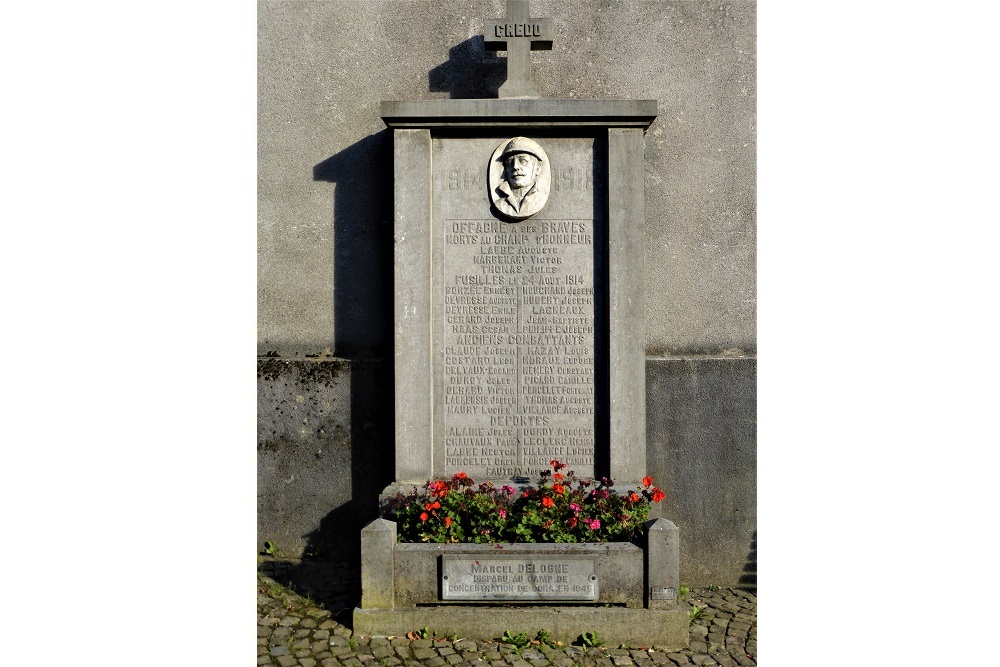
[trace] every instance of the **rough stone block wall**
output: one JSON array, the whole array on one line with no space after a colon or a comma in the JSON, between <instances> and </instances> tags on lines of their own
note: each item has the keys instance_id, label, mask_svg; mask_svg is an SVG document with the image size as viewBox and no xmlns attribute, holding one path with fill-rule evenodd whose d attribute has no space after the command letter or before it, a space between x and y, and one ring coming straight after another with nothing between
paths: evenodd
<instances>
[{"instance_id":1,"label":"rough stone block wall","mask_svg":"<svg viewBox=\"0 0 1000 667\"><path fill-rule=\"evenodd\" d=\"M756 358L693 357L683 358L647 358L647 468L668 494L659 512L679 526L681 550L681 582L687 585L704 586L710 585L756 587Z\"/></svg>"},{"instance_id":2,"label":"rough stone block wall","mask_svg":"<svg viewBox=\"0 0 1000 667\"><path fill-rule=\"evenodd\" d=\"M375 517L378 492L392 480L391 383L384 385L384 363L376 360L350 361L339 359L291 359L259 358L258 365L258 538L262 549L265 541L273 542L281 552L291 557L307 556L325 560L357 561L361 520Z\"/></svg>"}]
</instances>

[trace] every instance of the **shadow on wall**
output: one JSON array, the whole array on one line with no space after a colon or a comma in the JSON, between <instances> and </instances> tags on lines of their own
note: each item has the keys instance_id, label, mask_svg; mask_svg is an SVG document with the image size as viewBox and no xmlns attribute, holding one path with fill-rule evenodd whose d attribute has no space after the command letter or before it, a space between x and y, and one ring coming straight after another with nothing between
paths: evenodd
<instances>
[{"instance_id":1,"label":"shadow on wall","mask_svg":"<svg viewBox=\"0 0 1000 667\"><path fill-rule=\"evenodd\" d=\"M387 129L360 140L313 167L313 180L333 183L333 258L334 292L333 298L335 355L346 358L385 355L392 345L392 203L393 181L391 132Z\"/></svg>"},{"instance_id":2,"label":"shadow on wall","mask_svg":"<svg viewBox=\"0 0 1000 667\"><path fill-rule=\"evenodd\" d=\"M377 515L377 493L392 481L393 385L392 343L393 257L392 194L393 189L391 133L386 129L364 138L314 166L312 179L335 184L332 201L333 229L333 299L335 356L350 361L350 479L330 479L329 485L350 484L350 501L329 511L314 530L303 536L308 541L302 557L319 561L344 561L352 564L360 561L360 528Z\"/></svg>"},{"instance_id":3,"label":"shadow on wall","mask_svg":"<svg viewBox=\"0 0 1000 667\"><path fill-rule=\"evenodd\" d=\"M449 60L430 70L428 76L430 92L449 92L452 99L477 99L496 98L498 89L506 81L506 60L485 49L483 36L477 35L449 49Z\"/></svg>"}]
</instances>

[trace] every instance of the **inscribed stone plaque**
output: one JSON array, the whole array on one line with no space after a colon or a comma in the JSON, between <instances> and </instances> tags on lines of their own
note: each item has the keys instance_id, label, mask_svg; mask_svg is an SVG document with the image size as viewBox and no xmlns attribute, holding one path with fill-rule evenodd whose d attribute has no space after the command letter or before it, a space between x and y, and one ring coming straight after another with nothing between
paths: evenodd
<instances>
[{"instance_id":1,"label":"inscribed stone plaque","mask_svg":"<svg viewBox=\"0 0 1000 667\"><path fill-rule=\"evenodd\" d=\"M511 137L496 136L487 138L435 138L433 146L434 198L433 280L434 402L434 474L447 477L461 470L478 479L533 478L555 458L567 463L580 477L594 475L595 421L595 289L594 138L534 138L544 147L551 176L550 191L544 209L526 220L510 221L496 214L489 195L488 168L498 145Z\"/></svg>"},{"instance_id":2,"label":"inscribed stone plaque","mask_svg":"<svg viewBox=\"0 0 1000 667\"><path fill-rule=\"evenodd\" d=\"M506 555L477 556L473 555L442 555L441 596L443 600L540 601L597 601L599 592L595 558L565 555L540 555L536 556Z\"/></svg>"}]
</instances>

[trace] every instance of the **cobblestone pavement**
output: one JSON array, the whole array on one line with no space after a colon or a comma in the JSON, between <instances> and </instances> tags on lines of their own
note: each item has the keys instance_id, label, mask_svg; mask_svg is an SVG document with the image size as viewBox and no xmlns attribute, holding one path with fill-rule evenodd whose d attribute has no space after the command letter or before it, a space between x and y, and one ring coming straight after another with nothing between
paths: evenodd
<instances>
[{"instance_id":1,"label":"cobblestone pavement","mask_svg":"<svg viewBox=\"0 0 1000 667\"><path fill-rule=\"evenodd\" d=\"M666 667L681 665L756 666L756 595L748 591L729 589L698 589L689 592L686 599L695 617L691 624L689 649L670 652L653 647L595 647L530 645L522 649L499 641L476 641L452 638L372 638L354 635L350 628L351 613L359 597L357 573L345 564L272 561L262 563L258 575L258 665L317 667L438 667L456 665L475 667Z\"/></svg>"}]
</instances>

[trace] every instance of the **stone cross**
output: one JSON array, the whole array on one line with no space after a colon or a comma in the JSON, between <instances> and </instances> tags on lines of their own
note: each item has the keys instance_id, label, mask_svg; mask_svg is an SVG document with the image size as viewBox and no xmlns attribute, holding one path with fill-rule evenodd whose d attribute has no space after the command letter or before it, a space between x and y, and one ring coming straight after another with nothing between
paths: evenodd
<instances>
[{"instance_id":1,"label":"stone cross","mask_svg":"<svg viewBox=\"0 0 1000 667\"><path fill-rule=\"evenodd\" d=\"M507 80L499 89L498 94L500 98L518 98L539 97L531 79L531 72L529 54L529 50L552 50L552 34L551 19L547 18L541 19L529 17L529 0L507 0L507 18L485 21L484 36L485 49L493 51L507 50Z\"/></svg>"}]
</instances>

